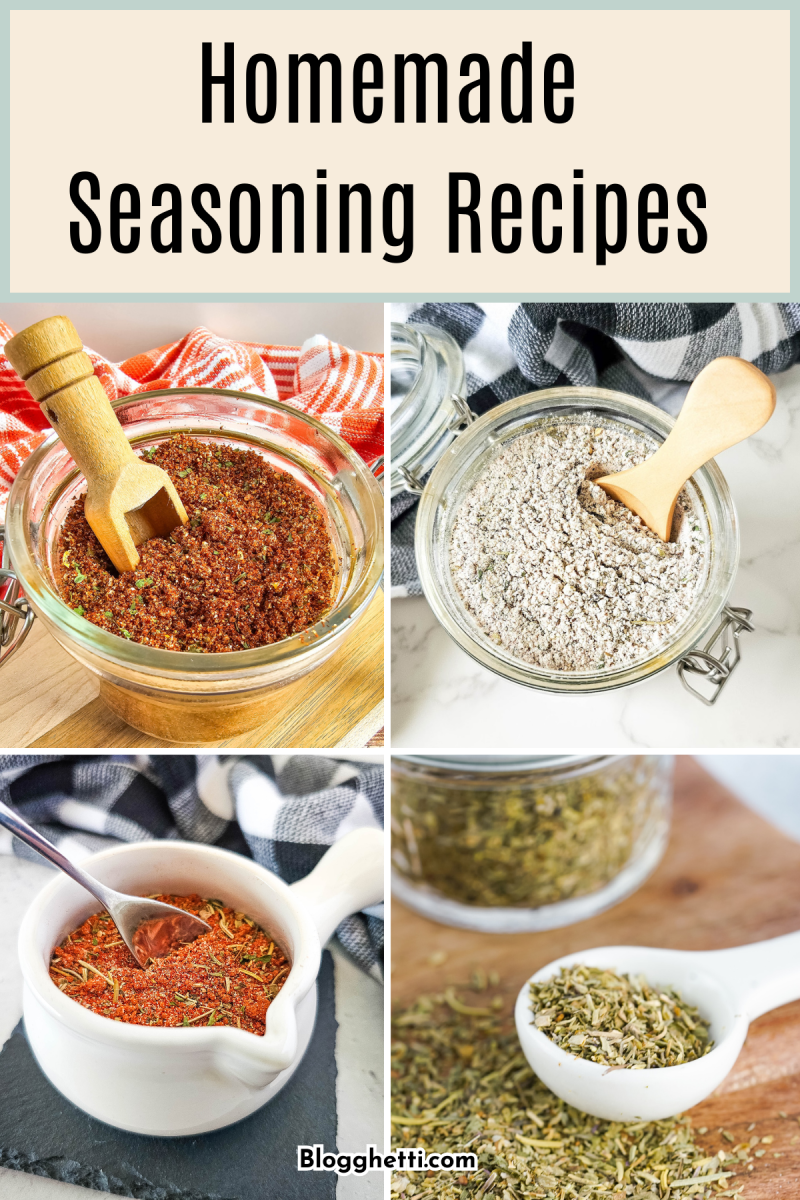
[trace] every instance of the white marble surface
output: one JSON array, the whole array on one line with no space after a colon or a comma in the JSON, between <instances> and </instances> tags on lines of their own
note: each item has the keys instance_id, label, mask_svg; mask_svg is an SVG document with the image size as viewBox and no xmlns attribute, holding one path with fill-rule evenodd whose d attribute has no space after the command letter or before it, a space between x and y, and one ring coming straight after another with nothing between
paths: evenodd
<instances>
[{"instance_id":1,"label":"white marble surface","mask_svg":"<svg viewBox=\"0 0 800 1200\"><path fill-rule=\"evenodd\" d=\"M337 1074L338 1148L343 1153L363 1152L366 1144L384 1145L383 1071L384 989L352 963L334 942L330 946L334 959L337 1030L336 1053ZM16 953L17 932L24 913L33 896L53 875L49 868L15 858L0 856L0 907L5 915L0 927L0 1044L4 1043L20 1018L22 983ZM0 1168L0 1196L9 1200L84 1200L99 1194L77 1186ZM360 1177L342 1177L337 1186L337 1200L379 1200L384 1191L383 1175L373 1172ZM8 1103L10 1098L4 1096L0 1102Z\"/></svg>"},{"instance_id":2,"label":"white marble surface","mask_svg":"<svg viewBox=\"0 0 800 1200\"><path fill-rule=\"evenodd\" d=\"M742 560L729 603L753 609L756 632L742 635L742 660L715 707L709 709L687 694L673 668L637 686L612 692L578 697L539 692L507 682L469 659L440 627L423 598L394 600L391 605L392 697L392 745L397 748L529 748L732 747L763 748L800 746L800 365L774 378L778 394L777 410L767 426L751 439L723 453L717 460L729 484L740 519Z\"/></svg>"}]
</instances>

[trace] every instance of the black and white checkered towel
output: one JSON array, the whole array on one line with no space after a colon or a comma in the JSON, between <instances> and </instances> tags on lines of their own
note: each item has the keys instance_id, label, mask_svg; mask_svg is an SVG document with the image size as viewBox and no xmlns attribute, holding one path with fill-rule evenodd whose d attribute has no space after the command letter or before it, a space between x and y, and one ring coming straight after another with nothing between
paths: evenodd
<instances>
[{"instance_id":1,"label":"black and white checkered towel","mask_svg":"<svg viewBox=\"0 0 800 1200\"><path fill-rule=\"evenodd\" d=\"M122 755L114 756L0 755L0 798L77 862L86 855L108 847L116 839L127 842L167 838L201 842L243 853L292 884L310 872L331 844L356 826L383 827L384 766L312 756ZM382 978L383 908L347 917L336 930L340 941L358 963L375 977ZM0 827L0 852L44 862L38 854Z\"/></svg>"},{"instance_id":2,"label":"black and white checkered towel","mask_svg":"<svg viewBox=\"0 0 800 1200\"><path fill-rule=\"evenodd\" d=\"M601 385L648 400L674 415L679 410L689 384L712 359L725 354L746 358L768 374L785 370L800 358L800 303L695 303L428 303L420 305L393 305L392 320L436 325L450 333L464 351L469 405L479 415L500 403L538 388ZM413 551L416 499L403 492L392 501L392 598L421 593Z\"/></svg>"}]
</instances>

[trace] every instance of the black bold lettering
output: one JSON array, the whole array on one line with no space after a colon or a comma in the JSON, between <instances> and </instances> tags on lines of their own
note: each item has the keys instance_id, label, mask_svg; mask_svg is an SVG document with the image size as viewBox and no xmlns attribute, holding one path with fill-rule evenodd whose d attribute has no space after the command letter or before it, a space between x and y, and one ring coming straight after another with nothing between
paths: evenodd
<instances>
[{"instance_id":1,"label":"black bold lettering","mask_svg":"<svg viewBox=\"0 0 800 1200\"><path fill-rule=\"evenodd\" d=\"M232 248L238 253L245 254L251 253L257 249L260 242L260 195L258 190L254 185L246 184L238 184L231 191L229 211L230 235ZM241 199L243 195L247 195L249 199L249 222L250 232L249 239L245 244L241 239Z\"/></svg>"},{"instance_id":2,"label":"black bold lettering","mask_svg":"<svg viewBox=\"0 0 800 1200\"><path fill-rule=\"evenodd\" d=\"M660 184L648 184L641 188L638 199L638 240L641 248L644 252L652 254L660 253L666 248L668 240L668 227L661 225L658 229L655 243L649 242L649 220L666 220L668 216L668 197L666 189ZM650 195L656 196L657 204L655 213L650 211Z\"/></svg>"},{"instance_id":3,"label":"black bold lettering","mask_svg":"<svg viewBox=\"0 0 800 1200\"><path fill-rule=\"evenodd\" d=\"M272 253L281 253L283 249L283 196L287 193L291 194L294 202L293 206L294 224L293 248L296 253L302 253L304 249L304 195L302 187L297 184L290 184L283 187L279 184L274 184L272 188Z\"/></svg>"},{"instance_id":4,"label":"black bold lettering","mask_svg":"<svg viewBox=\"0 0 800 1200\"><path fill-rule=\"evenodd\" d=\"M79 221L72 221L69 226L71 246L77 253L90 254L97 250L101 242L101 225L99 219L92 209L81 196L80 189L83 183L89 183L89 198L93 201L100 200L100 187L98 178L93 172L80 172L73 175L70 181L69 193L71 202L88 223L90 233L89 242L81 242L81 229Z\"/></svg>"},{"instance_id":5,"label":"black bold lettering","mask_svg":"<svg viewBox=\"0 0 800 1200\"><path fill-rule=\"evenodd\" d=\"M681 227L678 231L678 242L681 250L688 254L694 254L702 252L706 247L708 239L706 228L701 219L689 208L688 199L690 195L694 195L697 209L706 209L706 198L704 190L699 184L686 184L681 187L678 193L678 207L681 215L687 219L696 232L697 238L693 244L689 243L686 230Z\"/></svg>"},{"instance_id":6,"label":"black bold lettering","mask_svg":"<svg viewBox=\"0 0 800 1200\"><path fill-rule=\"evenodd\" d=\"M411 63L416 69L416 123L425 123L427 118L427 66L434 65L437 70L437 123L447 123L447 62L443 55L435 53L423 59L421 54L416 53L406 56L395 54L395 123L405 123L405 67Z\"/></svg>"},{"instance_id":7,"label":"black bold lettering","mask_svg":"<svg viewBox=\"0 0 800 1200\"><path fill-rule=\"evenodd\" d=\"M345 184L341 184L339 190L339 223L340 227L339 248L342 253L350 253L350 196L355 193L360 196L361 204L361 253L371 253L371 195L370 188L365 184L357 184L349 187Z\"/></svg>"},{"instance_id":8,"label":"black bold lettering","mask_svg":"<svg viewBox=\"0 0 800 1200\"><path fill-rule=\"evenodd\" d=\"M367 113L364 107L364 91L377 89L383 87L383 65L379 56L374 54L361 54L355 61L353 69L353 109L357 120L362 123L375 123L380 119L383 109L383 98L379 96L374 98L371 111ZM372 81L364 80L364 68L368 65L372 66Z\"/></svg>"},{"instance_id":9,"label":"black bold lettering","mask_svg":"<svg viewBox=\"0 0 800 1200\"><path fill-rule=\"evenodd\" d=\"M140 197L138 189L133 184L119 184L112 190L110 205L110 224L109 233L112 246L115 251L122 254L129 254L136 250L140 241L140 230L138 226L131 227L129 240L124 243L121 239L122 228L120 223L125 220L138 220L140 216ZM127 195L131 204L127 210L123 210L121 206L122 197Z\"/></svg>"},{"instance_id":10,"label":"black bold lettering","mask_svg":"<svg viewBox=\"0 0 800 1200\"><path fill-rule=\"evenodd\" d=\"M479 73L478 78L463 86L459 94L459 113L464 123L488 123L490 119L490 71L488 59L483 54L473 53L464 57L461 62L460 73L461 77L469 77L473 63L479 67ZM472 112L470 108L471 95L473 91L477 91L478 99L478 111Z\"/></svg>"},{"instance_id":11,"label":"black bold lettering","mask_svg":"<svg viewBox=\"0 0 800 1200\"><path fill-rule=\"evenodd\" d=\"M558 211L562 210L562 195L560 189L554 184L541 184L535 189L532 202L532 240L537 251L544 254L554 253L560 248L562 241L562 227L553 225L551 240L546 243L543 237L543 200L545 195L550 195L553 209Z\"/></svg>"},{"instance_id":12,"label":"black bold lettering","mask_svg":"<svg viewBox=\"0 0 800 1200\"><path fill-rule=\"evenodd\" d=\"M574 99L571 95L564 98L563 107L559 113L555 110L554 96L555 90L566 90L574 88L574 68L571 58L565 54L552 54L546 61L544 69L544 104L545 114L548 120L553 123L567 123L571 118L574 111ZM563 66L563 79L560 83L555 80L555 67L559 64Z\"/></svg>"},{"instance_id":13,"label":"black bold lettering","mask_svg":"<svg viewBox=\"0 0 800 1200\"><path fill-rule=\"evenodd\" d=\"M249 119L255 123L267 123L273 120L276 112L277 102L277 71L274 59L268 54L260 53L252 56L248 61L246 71L246 109ZM258 68L262 64L265 68L265 101L263 110L259 110L257 100Z\"/></svg>"},{"instance_id":14,"label":"black bold lettering","mask_svg":"<svg viewBox=\"0 0 800 1200\"><path fill-rule=\"evenodd\" d=\"M470 236L470 251L477 254L481 251L480 236L480 218L476 210L480 201L481 187L479 177L473 173L465 172L463 173L450 173L448 185L448 229L449 237L448 248L450 253L459 253L459 217L467 216L469 220ZM460 186L462 182L467 183L470 188L468 202L464 205L459 204Z\"/></svg>"},{"instance_id":15,"label":"black bold lettering","mask_svg":"<svg viewBox=\"0 0 800 1200\"><path fill-rule=\"evenodd\" d=\"M399 254L393 255L386 252L383 256L385 261L398 264L408 261L413 252L413 185L390 184L386 189L383 198L383 236L387 245L401 249ZM401 197L402 227L400 234L395 234L393 215L395 196Z\"/></svg>"},{"instance_id":16,"label":"black bold lettering","mask_svg":"<svg viewBox=\"0 0 800 1200\"><path fill-rule=\"evenodd\" d=\"M331 123L341 123L341 102L342 74L341 61L337 55L328 53L318 57L310 52L301 56L295 54L289 55L289 123L299 122L299 70L301 65L307 65L309 69L309 119L311 123L320 123L321 99L321 67L324 63L330 67L331 93Z\"/></svg>"},{"instance_id":17,"label":"black bold lettering","mask_svg":"<svg viewBox=\"0 0 800 1200\"><path fill-rule=\"evenodd\" d=\"M584 187L582 183L574 183L573 188L573 252L582 253L584 249ZM579 179L583 177L583 169L578 169L573 172L574 179Z\"/></svg>"},{"instance_id":18,"label":"black bold lettering","mask_svg":"<svg viewBox=\"0 0 800 1200\"><path fill-rule=\"evenodd\" d=\"M219 209L221 205L220 194L216 186L209 184L199 184L192 190L192 209L210 231L210 242L204 243L202 239L202 230L198 228L192 228L192 242L194 247L199 253L208 254L216 252L220 247L222 238L219 225L203 206L202 200L205 195L209 196L209 201L211 209Z\"/></svg>"},{"instance_id":19,"label":"black bold lettering","mask_svg":"<svg viewBox=\"0 0 800 1200\"><path fill-rule=\"evenodd\" d=\"M522 54L510 54L503 59L501 70L501 107L503 118L510 123L530 123L532 119L532 42L522 42ZM512 103L512 86L514 66L520 66L521 93L522 97L520 110L515 113Z\"/></svg>"},{"instance_id":20,"label":"black bold lettering","mask_svg":"<svg viewBox=\"0 0 800 1200\"><path fill-rule=\"evenodd\" d=\"M606 265L607 253L616 254L624 249L627 239L627 196L623 186L616 184L608 185L596 184L596 265ZM613 243L609 243L607 239L607 199L612 193L616 199L616 235Z\"/></svg>"},{"instance_id":21,"label":"black bold lettering","mask_svg":"<svg viewBox=\"0 0 800 1200\"><path fill-rule=\"evenodd\" d=\"M317 242L316 247L318 253L325 253L327 249L327 185L323 183L317 183L317 201L316 222ZM325 178L327 174L326 170L321 170L317 172L317 178Z\"/></svg>"},{"instance_id":22,"label":"black bold lettering","mask_svg":"<svg viewBox=\"0 0 800 1200\"><path fill-rule=\"evenodd\" d=\"M168 184L156 185L152 195L152 207L162 207L164 196L168 195L172 202L172 206L153 220L151 224L151 243L155 251L161 254L182 252L182 199L180 190L176 185ZM164 241L163 228L170 221L170 241Z\"/></svg>"},{"instance_id":23,"label":"black bold lettering","mask_svg":"<svg viewBox=\"0 0 800 1200\"><path fill-rule=\"evenodd\" d=\"M213 107L212 100L212 85L222 84L224 88L224 122L231 124L234 120L234 42L224 42L224 74L216 76L212 74L212 43L205 41L202 45L202 123L211 123Z\"/></svg>"},{"instance_id":24,"label":"black bold lettering","mask_svg":"<svg viewBox=\"0 0 800 1200\"><path fill-rule=\"evenodd\" d=\"M508 242L503 241L503 220L520 220L522 212L522 203L520 190L513 184L501 184L495 188L492 195L491 216L491 237L494 248L500 253L507 254L515 252L521 244L521 230L519 226L513 228ZM506 195L510 196L511 206L509 210L503 210L503 200Z\"/></svg>"}]
</instances>

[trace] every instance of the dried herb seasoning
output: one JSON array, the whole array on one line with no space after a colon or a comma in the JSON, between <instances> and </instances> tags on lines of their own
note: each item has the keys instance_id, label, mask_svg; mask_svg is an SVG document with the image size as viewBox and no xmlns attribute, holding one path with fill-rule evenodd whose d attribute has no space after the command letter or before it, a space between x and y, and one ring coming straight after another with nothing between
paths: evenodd
<instances>
[{"instance_id":1,"label":"dried herb seasoning","mask_svg":"<svg viewBox=\"0 0 800 1200\"><path fill-rule=\"evenodd\" d=\"M166 958L151 959L143 971L120 937L108 913L93 914L55 949L51 955L50 978L66 995L100 1015L124 1022L142 1025L187 1026L230 1025L255 1034L264 1034L266 1012L288 976L290 964L270 935L244 914L215 899L164 894L151 897L201 916L212 928L191 943L173 950Z\"/></svg>"},{"instance_id":2,"label":"dried herb seasoning","mask_svg":"<svg viewBox=\"0 0 800 1200\"><path fill-rule=\"evenodd\" d=\"M658 447L657 441L611 419L596 427L568 418L560 424L520 435L493 455L461 501L451 528L449 563L453 585L470 616L488 639L525 664L566 673L620 670L652 658L673 641L695 607L707 570L709 547L697 500L684 488L677 499L672 540L663 542L639 517L592 482L605 474L626 470L647 460Z\"/></svg>"},{"instance_id":3,"label":"dried herb seasoning","mask_svg":"<svg viewBox=\"0 0 800 1200\"><path fill-rule=\"evenodd\" d=\"M756 1137L735 1145L729 1133L723 1148L710 1153L697 1144L689 1117L626 1124L602 1120L582 1113L555 1096L536 1078L521 1052L512 1020L492 1013L491 1006L465 1004L451 988L446 994L422 997L394 1017L392 1056L392 1126L394 1147L424 1147L428 1152L451 1153L468 1149L478 1155L478 1171L467 1174L447 1171L425 1174L408 1170L395 1173L390 1187L396 1200L466 1200L485 1196L501 1200L622 1200L709 1199L738 1195L742 1188L740 1166L753 1164L752 1147L761 1140Z\"/></svg>"},{"instance_id":4,"label":"dried herb seasoning","mask_svg":"<svg viewBox=\"0 0 800 1200\"><path fill-rule=\"evenodd\" d=\"M85 519L83 497L74 502L61 529L57 551L57 585L66 603L81 616L109 632L146 646L192 652L227 652L267 645L301 632L320 619L331 604L337 568L336 558L323 513L291 474L274 469L257 453L177 434L144 454L144 458L168 471L190 518L166 537L152 538L139 547L140 561L134 572L117 573Z\"/></svg>"},{"instance_id":5,"label":"dried herb seasoning","mask_svg":"<svg viewBox=\"0 0 800 1200\"><path fill-rule=\"evenodd\" d=\"M424 770L403 762L393 762L392 797L393 866L411 882L462 904L477 906L536 907L595 892L614 879L642 846L647 844L664 823L668 775L661 760L653 756L625 756L592 770L470 775L465 771Z\"/></svg>"},{"instance_id":6,"label":"dried herb seasoning","mask_svg":"<svg viewBox=\"0 0 800 1200\"><path fill-rule=\"evenodd\" d=\"M708 1022L671 987L653 988L643 976L632 976L598 968L578 965L562 968L553 979L530 983L532 1023L558 1045L576 1056L602 1064L636 1069L668 1067L702 1057L713 1048Z\"/></svg>"}]
</instances>

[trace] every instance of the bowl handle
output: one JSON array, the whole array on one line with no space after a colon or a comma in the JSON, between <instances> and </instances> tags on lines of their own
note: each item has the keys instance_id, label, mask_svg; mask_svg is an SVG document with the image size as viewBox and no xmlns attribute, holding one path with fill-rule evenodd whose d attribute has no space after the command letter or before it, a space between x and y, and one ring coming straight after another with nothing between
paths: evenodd
<instances>
[{"instance_id":1,"label":"bowl handle","mask_svg":"<svg viewBox=\"0 0 800 1200\"><path fill-rule=\"evenodd\" d=\"M381 901L384 896L384 833L376 828L359 828L348 833L329 849L311 873L291 887L292 894L306 907L317 929L321 946L326 943L338 925L346 916Z\"/></svg>"}]
</instances>

